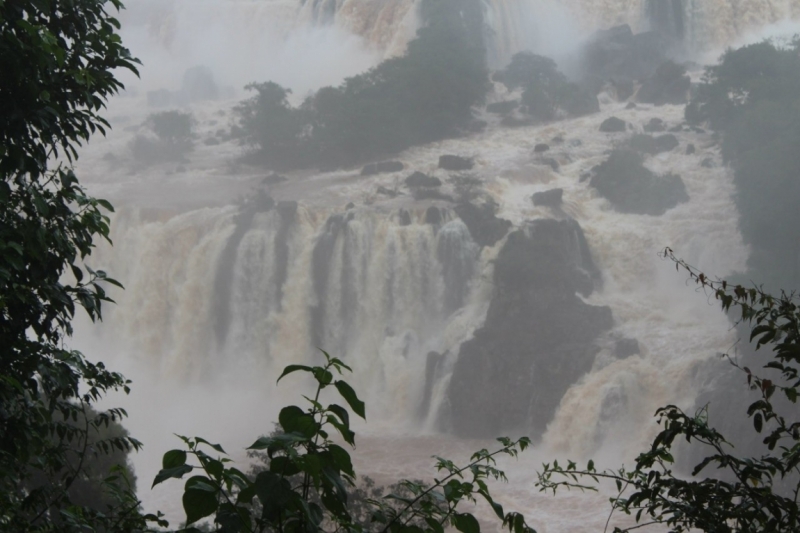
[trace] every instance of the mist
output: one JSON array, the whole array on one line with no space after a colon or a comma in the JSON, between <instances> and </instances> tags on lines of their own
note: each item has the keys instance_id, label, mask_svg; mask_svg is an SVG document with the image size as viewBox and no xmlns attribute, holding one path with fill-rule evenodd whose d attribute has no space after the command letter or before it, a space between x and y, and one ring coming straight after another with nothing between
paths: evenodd
<instances>
[{"instance_id":1,"label":"mist","mask_svg":"<svg viewBox=\"0 0 800 533\"><path fill-rule=\"evenodd\" d=\"M500 492L551 532L594 531L605 524L607 496L572 495L567 503L537 495L524 474L552 455L629 463L657 431L652 412L669 402L691 411L722 367L718 356L738 342L732 322L657 254L669 246L687 262L715 276L771 275L775 284L795 282L791 257L781 269L755 265L753 256L778 258L778 243L761 253L741 192L745 186L709 117L690 123L686 112L706 65L716 64L724 50L791 35L799 29L800 1L756 2L734 26L738 2L683 0L682 36L658 26L644 1L469 0L457 17L424 13L413 0L264 1L224 0L130 0L121 17L123 42L142 61L141 76L121 75L128 90L109 105L114 132L87 145L77 165L83 184L119 208L112 218L112 245L99 243L89 262L125 284L99 326L80 319L74 344L134 380L132 395L108 400L131 413L125 425L147 448L134 459L145 509L163 509L176 524L181 518L179 487L148 490L164 452L178 445L173 432L220 442L244 464L243 448L270 431L281 406L299 402L309 383L274 383L286 364L317 364L323 349L354 367L348 380L367 403L368 423L356 426L365 473L379 480L431 477L429 455L460 455L505 434L531 434L537 445ZM172 113L173 122L159 128L156 116ZM564 507L586 511L571 517Z\"/></svg>"}]
</instances>

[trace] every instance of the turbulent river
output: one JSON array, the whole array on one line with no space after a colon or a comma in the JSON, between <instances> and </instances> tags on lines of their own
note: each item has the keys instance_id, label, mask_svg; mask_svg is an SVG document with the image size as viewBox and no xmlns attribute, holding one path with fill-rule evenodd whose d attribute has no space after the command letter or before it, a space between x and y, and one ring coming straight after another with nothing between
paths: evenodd
<instances>
[{"instance_id":1,"label":"turbulent river","mask_svg":"<svg viewBox=\"0 0 800 533\"><path fill-rule=\"evenodd\" d=\"M223 443L236 459L244 460L242 448L270 429L282 404L300 401L304 387L299 377L275 387L275 378L286 364L318 360L317 346L345 360L355 371L348 379L367 404L368 423L357 427L356 466L382 483L401 478L430 478L433 453L461 460L488 442L451 436L441 421L459 347L483 325L493 296L493 269L505 240L481 248L448 204L377 194L380 186L392 191L412 170L447 177L436 165L442 153L472 157L488 192L500 206L497 215L519 228L533 220L573 218L580 225L601 279L585 303L610 308L614 327L601 336L591 369L564 393L547 428L535 435L537 448L508 466L511 485L501 490L506 508L527 511L539 532L600 531L607 518L607 497L573 493L553 499L536 493L531 476L541 461L553 457L592 458L610 466L630 462L657 429L652 416L657 407L671 402L690 409L702 384L697 377L736 341L728 321L703 294L697 294L658 252L668 246L693 265L721 277L744 269L749 252L738 232L732 175L721 163L717 144L708 132L678 131L679 149L647 159L648 169L681 175L691 200L659 216L619 214L582 178L629 134L599 133L599 124L613 114L639 131L654 117L671 127L683 122L683 107L640 105L633 110L601 93L601 113L539 126L505 128L492 116L485 132L407 150L394 158L405 166L404 172L362 177L359 169L290 175L290 181L264 186L265 173L238 163L241 148L234 140L212 145L198 142L186 162L140 167L129 160L128 147L148 111L146 89L175 86L183 69L204 60L231 89L220 101L190 104L198 140L229 126L242 83L278 76L301 92L351 75L402 49L417 27L411 0L325 0L244 2L240 0L131 2L125 17L128 44L145 62L141 80L110 104L108 115L115 130L105 139L94 139L82 154L77 171L91 192L118 206L111 223L114 246L100 245L89 263L124 283L101 325L81 324L74 344L135 380L130 398L112 398L132 414L125 426L147 446L134 460L145 508L166 510L177 523L181 513L177 486L148 490L163 452L179 444L172 434L200 435ZM591 0L550 1L487 0L497 58L536 44L534 21L559 20L568 35L620 22L647 25L647 2ZM799 1L684 1L686 42L704 52L800 14ZM240 206L260 188L278 201L277 208L244 215ZM530 195L555 188L564 189L562 208L534 207ZM639 354L617 357L613 339L637 339ZM427 369L430 352L450 354L435 374ZM533 150L538 143L550 143L557 169ZM685 156L689 143L697 152Z\"/></svg>"}]
</instances>

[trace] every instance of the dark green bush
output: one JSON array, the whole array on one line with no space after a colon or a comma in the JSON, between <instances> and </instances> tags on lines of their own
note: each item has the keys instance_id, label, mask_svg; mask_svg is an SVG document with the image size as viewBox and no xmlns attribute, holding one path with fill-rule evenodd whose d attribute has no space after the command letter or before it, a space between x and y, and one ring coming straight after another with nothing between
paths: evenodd
<instances>
[{"instance_id":1,"label":"dark green bush","mask_svg":"<svg viewBox=\"0 0 800 533\"><path fill-rule=\"evenodd\" d=\"M726 52L718 65L708 68L706 76L686 110L686 118L694 124L706 122L723 135L722 158L735 169L736 203L740 215L739 224L745 240L752 248L750 263L751 274L774 287L797 286L800 281L800 211L797 206L800 195L800 95L800 59L798 42L782 49L767 41Z\"/></svg>"}]
</instances>

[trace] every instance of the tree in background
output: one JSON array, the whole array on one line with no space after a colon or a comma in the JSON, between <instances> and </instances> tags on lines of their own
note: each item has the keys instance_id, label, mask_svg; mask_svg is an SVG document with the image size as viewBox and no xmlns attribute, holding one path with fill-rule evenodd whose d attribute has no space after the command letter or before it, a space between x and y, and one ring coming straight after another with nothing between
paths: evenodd
<instances>
[{"instance_id":1,"label":"tree in background","mask_svg":"<svg viewBox=\"0 0 800 533\"><path fill-rule=\"evenodd\" d=\"M292 107L288 100L289 90L271 82L249 85L257 94L236 108L248 143L255 148L254 159L276 170L317 167L327 169L344 167L399 152L409 147L456 136L469 129L473 121L473 106L482 103L490 87L483 36L483 21L480 2L473 0L423 0L419 6L422 25L403 56L387 60L365 73L348 79L339 87L325 87L307 99L299 108Z\"/></svg>"},{"instance_id":2,"label":"tree in background","mask_svg":"<svg viewBox=\"0 0 800 533\"><path fill-rule=\"evenodd\" d=\"M112 72L119 68L136 72L135 61L123 46L117 32L119 24L106 9L120 10L120 0L0 0L0 227L0 496L0 529L5 531L98 530L132 531L145 525L132 491L114 474L107 480L117 506L112 510L74 504L71 491L87 479L87 465L94 455L139 448L140 443L123 433L98 440L97 433L126 415L120 408L96 413L90 407L108 391L128 388L128 382L119 374L108 371L102 363L92 363L64 344L72 332L71 323L77 308L82 306L93 320L101 318L101 303L109 301L102 283L118 284L103 273L81 266L97 238L108 238L108 202L87 196L69 166L56 162L58 157L70 164L77 156L77 148L96 131L103 133L109 125L99 114L108 98L123 88Z\"/></svg>"},{"instance_id":3,"label":"tree in background","mask_svg":"<svg viewBox=\"0 0 800 533\"><path fill-rule=\"evenodd\" d=\"M797 149L800 144L800 41L783 48L767 41L726 52L718 65L708 68L704 79L686 110L687 121L698 124L705 122L722 134L722 158L733 167L737 192L735 198L740 215L740 228L746 241L753 249L749 265L752 276L763 281L771 288L800 286L800 211L796 207L800 195L800 153Z\"/></svg>"}]
</instances>

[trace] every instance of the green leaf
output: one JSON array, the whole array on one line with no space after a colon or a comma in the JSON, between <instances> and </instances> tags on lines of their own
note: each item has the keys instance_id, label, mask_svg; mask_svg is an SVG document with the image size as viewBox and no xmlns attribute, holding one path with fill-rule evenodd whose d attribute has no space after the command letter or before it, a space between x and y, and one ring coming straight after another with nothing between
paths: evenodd
<instances>
[{"instance_id":1,"label":"green leaf","mask_svg":"<svg viewBox=\"0 0 800 533\"><path fill-rule=\"evenodd\" d=\"M224 454L226 453L222 447L218 444L213 444L204 439L200 437L195 437L195 439L198 444L201 443L205 444L217 451Z\"/></svg>"},{"instance_id":2,"label":"green leaf","mask_svg":"<svg viewBox=\"0 0 800 533\"><path fill-rule=\"evenodd\" d=\"M277 380L276 383L279 382L282 378L291 373L298 371L313 372L313 370L311 367L304 365L289 365L285 367L282 373Z\"/></svg>"},{"instance_id":3,"label":"green leaf","mask_svg":"<svg viewBox=\"0 0 800 533\"><path fill-rule=\"evenodd\" d=\"M359 415L362 419L366 419L365 414L365 403L359 400L354 390L344 381L339 380L335 382L335 386L340 394L357 415Z\"/></svg>"},{"instance_id":4,"label":"green leaf","mask_svg":"<svg viewBox=\"0 0 800 533\"><path fill-rule=\"evenodd\" d=\"M262 472L257 475L254 485L257 497L265 508L265 512L269 508L282 508L291 498L292 492L287 482L273 472Z\"/></svg>"},{"instance_id":5,"label":"green leaf","mask_svg":"<svg viewBox=\"0 0 800 533\"><path fill-rule=\"evenodd\" d=\"M784 392L788 400L792 402L792 403L796 403L798 398L798 393L796 388L791 387L789 388L784 389Z\"/></svg>"},{"instance_id":6,"label":"green leaf","mask_svg":"<svg viewBox=\"0 0 800 533\"><path fill-rule=\"evenodd\" d=\"M331 404L328 406L328 410L336 415L343 423L344 427L349 428L350 424L348 411L342 407L336 404Z\"/></svg>"},{"instance_id":7,"label":"green leaf","mask_svg":"<svg viewBox=\"0 0 800 533\"><path fill-rule=\"evenodd\" d=\"M296 406L287 406L280 411L279 418L279 422L281 426L286 433L294 433L309 438L316 433L318 426L313 416L306 413Z\"/></svg>"},{"instance_id":8,"label":"green leaf","mask_svg":"<svg viewBox=\"0 0 800 533\"><path fill-rule=\"evenodd\" d=\"M763 425L763 419L761 413L756 413L753 421L755 430L759 433L761 433Z\"/></svg>"},{"instance_id":9,"label":"green leaf","mask_svg":"<svg viewBox=\"0 0 800 533\"><path fill-rule=\"evenodd\" d=\"M425 521L428 525L432 533L444 533L444 529L442 525L436 520L432 518L426 516Z\"/></svg>"},{"instance_id":10,"label":"green leaf","mask_svg":"<svg viewBox=\"0 0 800 533\"><path fill-rule=\"evenodd\" d=\"M355 476L350 455L345 449L335 444L329 444L328 450L336 467L343 472L355 478Z\"/></svg>"},{"instance_id":11,"label":"green leaf","mask_svg":"<svg viewBox=\"0 0 800 533\"><path fill-rule=\"evenodd\" d=\"M189 525L216 512L218 505L217 497L215 493L210 491L195 489L187 489L184 493L182 498L183 506L186 516L186 525Z\"/></svg>"},{"instance_id":12,"label":"green leaf","mask_svg":"<svg viewBox=\"0 0 800 533\"><path fill-rule=\"evenodd\" d=\"M270 462L270 471L275 473L284 477L290 477L300 472L300 469L291 458L283 456L272 458Z\"/></svg>"},{"instance_id":13,"label":"green leaf","mask_svg":"<svg viewBox=\"0 0 800 533\"><path fill-rule=\"evenodd\" d=\"M192 471L194 467L187 465L184 465L176 467L167 469L163 469L157 474L151 487L152 488L158 484L168 479L173 478L182 478L186 474Z\"/></svg>"},{"instance_id":14,"label":"green leaf","mask_svg":"<svg viewBox=\"0 0 800 533\"><path fill-rule=\"evenodd\" d=\"M113 213L115 211L113 205L109 202L107 200L101 199L97 199L97 203L108 211Z\"/></svg>"},{"instance_id":15,"label":"green leaf","mask_svg":"<svg viewBox=\"0 0 800 533\"><path fill-rule=\"evenodd\" d=\"M463 533L480 533L480 525L473 515L466 513L461 514L456 514L454 517L454 524L457 529Z\"/></svg>"},{"instance_id":16,"label":"green leaf","mask_svg":"<svg viewBox=\"0 0 800 533\"><path fill-rule=\"evenodd\" d=\"M329 371L323 368L319 367L315 367L312 371L313 375L320 385L324 387L330 384L333 380L333 374Z\"/></svg>"},{"instance_id":17,"label":"green leaf","mask_svg":"<svg viewBox=\"0 0 800 533\"><path fill-rule=\"evenodd\" d=\"M175 468L185 465L187 457L186 452L181 450L170 450L164 454L162 461L162 469L166 469L164 470Z\"/></svg>"}]
</instances>

